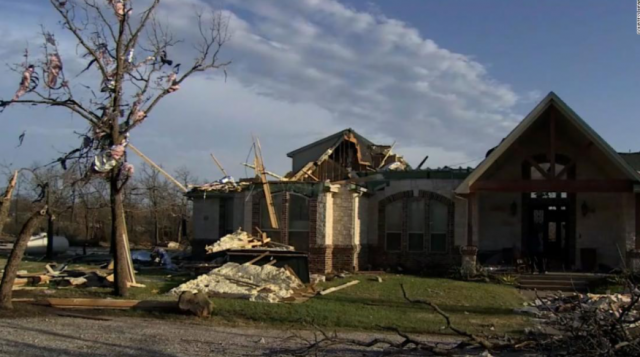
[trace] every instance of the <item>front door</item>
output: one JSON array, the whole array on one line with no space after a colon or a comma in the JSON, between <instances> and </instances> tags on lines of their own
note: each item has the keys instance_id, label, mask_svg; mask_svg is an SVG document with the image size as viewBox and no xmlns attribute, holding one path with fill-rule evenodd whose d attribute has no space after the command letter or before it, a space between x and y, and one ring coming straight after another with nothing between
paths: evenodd
<instances>
[{"instance_id":1,"label":"front door","mask_svg":"<svg viewBox=\"0 0 640 357\"><path fill-rule=\"evenodd\" d=\"M528 234L526 234L527 246L529 250L535 250L541 240L543 253L546 261L546 269L554 271L565 271L571 269L571 248L572 243L571 236L571 215L572 209L571 200L564 194L552 198L533 194L528 201L529 209L529 215Z\"/></svg>"}]
</instances>

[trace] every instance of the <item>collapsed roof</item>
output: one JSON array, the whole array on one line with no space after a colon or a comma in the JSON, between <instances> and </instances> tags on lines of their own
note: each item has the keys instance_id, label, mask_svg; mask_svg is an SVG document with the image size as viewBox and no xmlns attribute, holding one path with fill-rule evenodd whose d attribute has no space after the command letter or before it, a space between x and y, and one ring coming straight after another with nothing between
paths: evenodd
<instances>
[{"instance_id":1,"label":"collapsed roof","mask_svg":"<svg viewBox=\"0 0 640 357\"><path fill-rule=\"evenodd\" d=\"M287 178L293 181L338 181L358 177L357 172L374 172L388 170L404 170L409 167L403 157L393 153L393 146L383 145L376 145L350 128L348 128L291 152L286 155L293 159L293 171Z\"/></svg>"}]
</instances>

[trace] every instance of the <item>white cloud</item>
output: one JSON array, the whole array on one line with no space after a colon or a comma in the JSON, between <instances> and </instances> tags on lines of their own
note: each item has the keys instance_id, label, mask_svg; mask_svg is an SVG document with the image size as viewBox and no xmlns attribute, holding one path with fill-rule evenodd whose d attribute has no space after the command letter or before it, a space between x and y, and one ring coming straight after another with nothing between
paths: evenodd
<instances>
[{"instance_id":1,"label":"white cloud","mask_svg":"<svg viewBox=\"0 0 640 357\"><path fill-rule=\"evenodd\" d=\"M190 42L197 30L193 21L193 8L221 4L230 19L232 36L221 58L233 60L226 84L221 75L198 76L184 84L181 90L169 96L142 126L132 133L133 142L150 156L170 169L185 165L202 177L215 178L219 176L208 155L213 151L236 177L245 173L237 164L245 160L252 134L260 135L268 168L283 173L291 166L285 153L348 126L384 145L397 140L397 151L415 165L426 155L430 155L427 165L438 166L465 163L480 157L509 131L521 117L514 112L516 105L538 96L535 92L519 95L506 84L493 80L486 67L471 57L442 48L433 39L402 21L387 17L374 8L372 13L354 10L334 0L163 0L158 17L187 41L169 55L186 65L194 56ZM30 148L27 141L20 155L21 160L41 158L46 147L67 148L65 141L71 136L52 131L44 136L45 129L59 127L46 110L28 111L11 109L0 118L13 123L0 137L11 142L27 124L42 123L41 141ZM38 22L17 23L9 20L0 27L2 60L10 55L3 49L22 45L21 35L38 32ZM15 85L10 79L8 84L0 84L1 97L12 96ZM51 24L56 21L53 13L40 14L38 19ZM34 112L34 117L23 123L20 118L27 112ZM5 69L1 69L4 78L15 78ZM73 45L66 44L69 53L76 53ZM0 144L0 148L9 150L12 146ZM76 62L72 68L81 67L82 62Z\"/></svg>"}]
</instances>

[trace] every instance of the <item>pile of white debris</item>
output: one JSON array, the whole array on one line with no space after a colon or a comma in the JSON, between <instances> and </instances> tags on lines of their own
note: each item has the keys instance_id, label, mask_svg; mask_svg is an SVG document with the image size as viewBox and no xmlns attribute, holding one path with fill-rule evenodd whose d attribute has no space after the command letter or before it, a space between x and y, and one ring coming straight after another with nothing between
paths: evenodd
<instances>
[{"instance_id":1,"label":"pile of white debris","mask_svg":"<svg viewBox=\"0 0 640 357\"><path fill-rule=\"evenodd\" d=\"M205 247L207 254L210 254L232 249L252 249L256 248L278 250L293 250L293 247L283 244L272 242L271 239L266 237L258 238L251 236L249 233L239 230L221 238L220 240L211 245Z\"/></svg>"},{"instance_id":2,"label":"pile of white debris","mask_svg":"<svg viewBox=\"0 0 640 357\"><path fill-rule=\"evenodd\" d=\"M255 301L275 303L291 297L305 287L298 277L288 269L274 267L270 265L258 266L249 264L241 265L234 263L227 264L195 279L185 283L171 290L170 294L179 295L184 291L197 292L202 292L212 297L223 297L245 299Z\"/></svg>"}]
</instances>

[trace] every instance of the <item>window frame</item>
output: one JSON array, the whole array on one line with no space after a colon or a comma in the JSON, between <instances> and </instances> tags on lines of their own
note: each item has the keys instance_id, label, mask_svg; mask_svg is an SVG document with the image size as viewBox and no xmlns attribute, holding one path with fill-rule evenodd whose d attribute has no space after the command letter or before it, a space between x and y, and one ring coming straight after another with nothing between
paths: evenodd
<instances>
[{"instance_id":1,"label":"window frame","mask_svg":"<svg viewBox=\"0 0 640 357\"><path fill-rule=\"evenodd\" d=\"M380 246L384 247L385 252L392 253L407 253L411 254L422 253L437 255L450 254L454 240L455 208L454 201L437 193L431 191L419 190L418 192L412 191L401 192L388 196L379 202L379 214L384 216L384 220L379 223L378 241ZM409 225L410 203L413 200L424 202L424 216L423 239L422 250L410 250L410 234L421 233L410 229ZM446 213L446 219L443 232L432 232L431 211L431 201L435 201L444 206ZM402 224L400 232L393 230L388 230L387 213L387 209L390 205L400 203L402 208L401 213ZM396 234L400 233L401 240L400 245L400 250L389 250L388 239L389 233ZM444 235L444 250L436 250L432 249L433 234Z\"/></svg>"},{"instance_id":2,"label":"window frame","mask_svg":"<svg viewBox=\"0 0 640 357\"><path fill-rule=\"evenodd\" d=\"M402 201L394 201L384 206L385 212L385 228L384 237L385 237L384 241L385 251L397 253L402 251L403 232L402 223L403 218L404 214L404 205ZM400 230L398 231L395 230L391 231L387 229L388 224L387 220L389 215L387 210L393 205L398 205L399 207ZM399 234L400 241L398 250L390 250L388 242L389 242L389 234Z\"/></svg>"}]
</instances>

